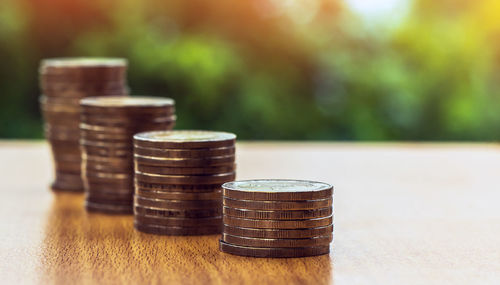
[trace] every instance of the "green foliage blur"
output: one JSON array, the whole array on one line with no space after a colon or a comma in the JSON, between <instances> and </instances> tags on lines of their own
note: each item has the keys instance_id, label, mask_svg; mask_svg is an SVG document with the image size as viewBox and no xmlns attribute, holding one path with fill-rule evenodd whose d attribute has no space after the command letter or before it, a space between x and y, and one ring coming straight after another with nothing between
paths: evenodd
<instances>
[{"instance_id":1,"label":"green foliage blur","mask_svg":"<svg viewBox=\"0 0 500 285\"><path fill-rule=\"evenodd\" d=\"M0 5L0 138L42 138L42 124L37 99L39 95L37 71L41 58L80 56L100 56L123 57L129 59L129 83L133 94L166 96L176 99L178 118L177 129L207 129L231 131L238 134L239 139L334 140L497 140L500 135L500 2L493 0L411 0L408 13L400 22L383 25L364 21L343 2L328 0L294 1L260 0L253 1L203 0L178 1L136 0L1 0Z\"/></svg>"}]
</instances>

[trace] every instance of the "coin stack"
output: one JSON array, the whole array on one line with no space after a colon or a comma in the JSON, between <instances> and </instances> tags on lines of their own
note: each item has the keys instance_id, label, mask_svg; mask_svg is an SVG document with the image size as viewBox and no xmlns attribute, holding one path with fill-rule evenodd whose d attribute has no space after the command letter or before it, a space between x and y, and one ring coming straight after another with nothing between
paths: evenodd
<instances>
[{"instance_id":1,"label":"coin stack","mask_svg":"<svg viewBox=\"0 0 500 285\"><path fill-rule=\"evenodd\" d=\"M44 127L45 135L51 145L55 168L55 180L52 184L52 189L58 191L84 191L81 177L81 157L79 145L79 126L80 120L79 99L90 96L115 95L124 95L128 94L126 79L127 60L121 59L112 59L104 58L98 59L68 58L66 59L48 59L41 62L39 71L41 91L40 104L45 123Z\"/></svg>"},{"instance_id":2,"label":"coin stack","mask_svg":"<svg viewBox=\"0 0 500 285\"><path fill-rule=\"evenodd\" d=\"M256 257L300 257L320 255L329 253L329 246L333 237L333 187L328 184L319 182L296 180L248 180L242 181L229 182L222 185L223 189L223 231L220 246L221 251L237 255Z\"/></svg>"},{"instance_id":3,"label":"coin stack","mask_svg":"<svg viewBox=\"0 0 500 285\"><path fill-rule=\"evenodd\" d=\"M169 130L174 127L176 119L174 101L168 98L148 97L125 97L112 96L108 97L94 97L81 99L81 122L80 127L81 133L82 161L82 175L85 187L86 201L86 208L90 211L114 214L129 214L133 213L134 172L133 149L133 134L144 131Z\"/></svg>"},{"instance_id":4,"label":"coin stack","mask_svg":"<svg viewBox=\"0 0 500 285\"><path fill-rule=\"evenodd\" d=\"M164 235L198 235L217 234L221 232L222 221L221 192L221 184L235 179L235 135L230 133L206 131L169 131L165 132L148 132L134 135L135 183L134 211L135 225L136 230L148 233Z\"/></svg>"}]
</instances>

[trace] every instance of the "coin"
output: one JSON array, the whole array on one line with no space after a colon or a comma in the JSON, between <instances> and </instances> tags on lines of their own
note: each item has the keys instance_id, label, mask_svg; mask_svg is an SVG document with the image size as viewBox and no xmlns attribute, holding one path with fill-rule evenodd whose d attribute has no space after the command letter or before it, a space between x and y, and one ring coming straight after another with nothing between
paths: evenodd
<instances>
[{"instance_id":1,"label":"coin","mask_svg":"<svg viewBox=\"0 0 500 285\"><path fill-rule=\"evenodd\" d=\"M331 198L315 200L293 201L266 201L244 200L239 200L223 197L223 205L230 207L237 208L256 210L296 210L315 209L328 207L332 206L333 199Z\"/></svg>"},{"instance_id":2,"label":"coin","mask_svg":"<svg viewBox=\"0 0 500 285\"><path fill-rule=\"evenodd\" d=\"M86 190L86 192L93 192L105 194L110 193L108 194L121 193L129 193L129 195L133 195L133 186L130 186L132 185L121 182L122 181L114 182L114 181L106 183L96 183L92 181L88 181L88 179L84 177L84 183Z\"/></svg>"},{"instance_id":3,"label":"coin","mask_svg":"<svg viewBox=\"0 0 500 285\"><path fill-rule=\"evenodd\" d=\"M225 215L223 219L224 224L231 226L245 228L258 228L281 229L290 229L313 228L318 227L327 226L333 223L333 216L313 219L299 220L262 220L250 219L238 218Z\"/></svg>"},{"instance_id":4,"label":"coin","mask_svg":"<svg viewBox=\"0 0 500 285\"><path fill-rule=\"evenodd\" d=\"M321 199L331 198L333 193L333 186L325 183L312 181L275 179L267 179L263 180L251 180L228 182L223 185L223 195L228 198L246 200L280 201L318 200Z\"/></svg>"},{"instance_id":5,"label":"coin","mask_svg":"<svg viewBox=\"0 0 500 285\"><path fill-rule=\"evenodd\" d=\"M216 226L220 227L221 222L222 224L221 216L216 217L202 218L179 218L171 217L167 218L165 217L145 216L136 214L134 217L135 222L146 225L170 226L183 227L197 227L212 226Z\"/></svg>"},{"instance_id":6,"label":"coin","mask_svg":"<svg viewBox=\"0 0 500 285\"><path fill-rule=\"evenodd\" d=\"M85 194L85 197L90 199L88 200L92 201L93 199L100 200L118 200L127 201L131 203L129 204L133 203L133 194L131 191L125 192L118 192L118 191L113 193L111 192L88 191Z\"/></svg>"},{"instance_id":7,"label":"coin","mask_svg":"<svg viewBox=\"0 0 500 285\"><path fill-rule=\"evenodd\" d=\"M104 126L102 127L121 128L128 127L130 126L137 127L143 124L155 124L168 123L175 122L177 118L174 113L169 111L168 113L162 114L151 114L131 116L119 116L114 114L109 116L104 116L93 114L86 114L82 112L80 115L80 121L90 125Z\"/></svg>"},{"instance_id":8,"label":"coin","mask_svg":"<svg viewBox=\"0 0 500 285\"><path fill-rule=\"evenodd\" d=\"M330 253L329 245L314 246L308 247L284 248L269 248L249 247L234 245L225 242L221 240L220 243L220 250L224 252L236 255L252 257L283 258L301 257L314 256L326 254Z\"/></svg>"},{"instance_id":9,"label":"coin","mask_svg":"<svg viewBox=\"0 0 500 285\"><path fill-rule=\"evenodd\" d=\"M135 178L140 181L148 181L154 183L161 183L184 184L208 184L225 183L223 182L234 180L235 176L235 172L224 173L220 174L204 175L164 175L145 173L143 173L135 170Z\"/></svg>"},{"instance_id":10,"label":"coin","mask_svg":"<svg viewBox=\"0 0 500 285\"><path fill-rule=\"evenodd\" d=\"M137 123L119 127L112 127L96 125L92 125L84 123L80 123L80 129L88 134L106 134L110 135L112 134L121 135L125 135L130 136L130 141L132 138L132 136L135 130L138 129L146 130L150 129L152 130L166 126L169 126L175 123L175 117L172 117L169 121L152 123L148 123L142 122L139 124Z\"/></svg>"},{"instance_id":11,"label":"coin","mask_svg":"<svg viewBox=\"0 0 500 285\"><path fill-rule=\"evenodd\" d=\"M132 197L124 198L117 197L109 198L105 198L97 197L90 195L85 195L85 202L101 205L126 206L131 207L132 207L134 201L130 198Z\"/></svg>"},{"instance_id":12,"label":"coin","mask_svg":"<svg viewBox=\"0 0 500 285\"><path fill-rule=\"evenodd\" d=\"M177 158L162 158L145 156L134 154L134 158L136 162L145 165L155 166L178 167L201 167L212 166L233 165L235 160L235 156L233 155L213 157L195 158L191 159Z\"/></svg>"},{"instance_id":13,"label":"coin","mask_svg":"<svg viewBox=\"0 0 500 285\"><path fill-rule=\"evenodd\" d=\"M87 173L96 172L106 172L115 174L116 173L128 173L126 174L133 172L133 167L129 166L130 167L122 166L108 165L104 163L100 163L88 161L87 161L83 163L83 167L82 169L86 170Z\"/></svg>"},{"instance_id":14,"label":"coin","mask_svg":"<svg viewBox=\"0 0 500 285\"><path fill-rule=\"evenodd\" d=\"M131 205L112 205L105 203L107 204L100 204L87 201L85 203L85 207L88 211L93 212L97 212L111 214L130 214L134 211Z\"/></svg>"},{"instance_id":15,"label":"coin","mask_svg":"<svg viewBox=\"0 0 500 285\"><path fill-rule=\"evenodd\" d=\"M81 166L80 162L76 161L78 162L61 162L55 163L55 167L56 171L64 171L68 173L71 173L80 174L81 170Z\"/></svg>"},{"instance_id":16,"label":"coin","mask_svg":"<svg viewBox=\"0 0 500 285\"><path fill-rule=\"evenodd\" d=\"M223 214L229 216L252 219L275 220L294 220L316 218L331 216L333 212L332 207L328 207L324 208L307 210L296 210L274 211L264 211L241 209L223 206Z\"/></svg>"},{"instance_id":17,"label":"coin","mask_svg":"<svg viewBox=\"0 0 500 285\"><path fill-rule=\"evenodd\" d=\"M87 155L97 156L122 157L131 157L131 152L130 148L124 148L118 147L114 148L110 147L86 146L83 146L84 151L88 154Z\"/></svg>"},{"instance_id":18,"label":"coin","mask_svg":"<svg viewBox=\"0 0 500 285\"><path fill-rule=\"evenodd\" d=\"M267 229L245 228L236 227L225 225L223 225L223 232L230 235L241 236L245 237L266 238L285 238L283 239L292 238L305 238L321 236L328 235L333 232L333 225L326 226L322 227L305 229Z\"/></svg>"},{"instance_id":19,"label":"coin","mask_svg":"<svg viewBox=\"0 0 500 285\"><path fill-rule=\"evenodd\" d=\"M272 248L289 248L306 247L324 245L329 245L333 238L332 234L328 235L308 238L294 239L275 239L253 238L229 235L223 232L221 240L229 244L243 246L251 247Z\"/></svg>"},{"instance_id":20,"label":"coin","mask_svg":"<svg viewBox=\"0 0 500 285\"><path fill-rule=\"evenodd\" d=\"M128 142L116 142L104 141L106 142L100 141L95 141L82 138L80 141L80 145L85 146L101 147L108 148L113 148L111 147L120 148L126 148L131 149L131 144Z\"/></svg>"},{"instance_id":21,"label":"coin","mask_svg":"<svg viewBox=\"0 0 500 285\"><path fill-rule=\"evenodd\" d=\"M43 59L40 64L39 71L40 74L59 74L68 76L69 75L79 76L83 74L99 74L99 76L104 76L109 73L120 72L120 78L122 78L127 67L127 60L120 58L52 58L48 59Z\"/></svg>"},{"instance_id":22,"label":"coin","mask_svg":"<svg viewBox=\"0 0 500 285\"><path fill-rule=\"evenodd\" d=\"M235 154L235 147L233 146L216 148L194 149L173 149L151 148L146 148L138 146L134 146L134 153L140 156L152 157L175 158L202 158L209 157L232 156Z\"/></svg>"},{"instance_id":23,"label":"coin","mask_svg":"<svg viewBox=\"0 0 500 285\"><path fill-rule=\"evenodd\" d=\"M170 200L147 198L139 196L134 196L134 205L148 207L159 209L180 209L178 210L187 209L212 209L220 207L220 200Z\"/></svg>"},{"instance_id":24,"label":"coin","mask_svg":"<svg viewBox=\"0 0 500 285\"><path fill-rule=\"evenodd\" d=\"M161 209L146 207L134 204L134 213L137 215L144 215L162 217L172 217L195 218L201 218L216 217L221 215L220 208L208 209Z\"/></svg>"},{"instance_id":25,"label":"coin","mask_svg":"<svg viewBox=\"0 0 500 285\"><path fill-rule=\"evenodd\" d=\"M145 233L155 234L162 235L202 235L219 234L221 226L208 226L200 227L202 226L194 227L175 227L171 226L169 227L165 226L151 225L146 225L139 223L134 223L134 227L138 230Z\"/></svg>"},{"instance_id":26,"label":"coin","mask_svg":"<svg viewBox=\"0 0 500 285\"><path fill-rule=\"evenodd\" d=\"M225 166L203 167L163 167L143 165L136 162L135 166L135 170L138 172L150 174L169 175L207 175L234 172L236 166Z\"/></svg>"},{"instance_id":27,"label":"coin","mask_svg":"<svg viewBox=\"0 0 500 285\"><path fill-rule=\"evenodd\" d=\"M139 133L134 136L134 144L140 147L169 148L180 149L187 148L215 148L233 146L235 142L236 136L235 134L223 132L203 131L182 130L184 131L164 131Z\"/></svg>"},{"instance_id":28,"label":"coin","mask_svg":"<svg viewBox=\"0 0 500 285\"><path fill-rule=\"evenodd\" d=\"M115 112L119 110L135 110L138 112L145 112L143 113L151 112L150 108L156 109L157 108L161 111L163 111L165 107L169 107L174 105L174 100L167 98L154 97L138 96L134 97L114 96L108 96L104 97L98 96L100 97L88 97L81 100L80 105L86 112L90 112L94 111L99 112L102 114L108 112Z\"/></svg>"},{"instance_id":29,"label":"coin","mask_svg":"<svg viewBox=\"0 0 500 285\"><path fill-rule=\"evenodd\" d=\"M152 191L144 190L140 188L135 188L135 194L141 197L149 198L153 198L171 200L220 200L222 196L221 195L221 191L195 193L177 192L168 192Z\"/></svg>"},{"instance_id":30,"label":"coin","mask_svg":"<svg viewBox=\"0 0 500 285\"><path fill-rule=\"evenodd\" d=\"M136 188L140 188L146 190L168 192L180 192L191 193L212 192L221 189L220 184L172 184L152 183L150 182L140 181L136 179L135 184Z\"/></svg>"}]
</instances>

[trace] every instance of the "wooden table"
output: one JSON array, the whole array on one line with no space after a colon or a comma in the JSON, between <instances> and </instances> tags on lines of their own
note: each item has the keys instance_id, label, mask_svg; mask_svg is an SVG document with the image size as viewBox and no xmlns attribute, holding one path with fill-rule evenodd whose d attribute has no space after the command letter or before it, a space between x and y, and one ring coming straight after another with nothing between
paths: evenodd
<instances>
[{"instance_id":1,"label":"wooden table","mask_svg":"<svg viewBox=\"0 0 500 285\"><path fill-rule=\"evenodd\" d=\"M330 256L290 259L265 259L247 258L221 253L218 249L218 236L184 237L169 237L144 234L133 229L131 216L110 216L86 213L82 207L83 197L77 194L53 194L48 188L52 172L48 145L41 142L0 142L1 199L0 206L0 284L43 283L73 284L78 283L175 283L198 284L219 283L244 284L322 284L326 283L347 284L500 284L500 149L497 145L429 144L369 144L239 143L238 148L238 178L292 178L325 181L335 185L335 239Z\"/></svg>"}]
</instances>

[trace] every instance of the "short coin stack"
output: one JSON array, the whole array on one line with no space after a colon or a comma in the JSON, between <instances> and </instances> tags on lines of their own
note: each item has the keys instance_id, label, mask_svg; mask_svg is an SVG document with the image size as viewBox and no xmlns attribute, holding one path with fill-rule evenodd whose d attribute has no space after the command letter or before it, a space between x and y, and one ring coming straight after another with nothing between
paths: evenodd
<instances>
[{"instance_id":1,"label":"short coin stack","mask_svg":"<svg viewBox=\"0 0 500 285\"><path fill-rule=\"evenodd\" d=\"M333 187L329 184L311 181L293 180L278 180L251 180L230 182L223 184L223 231L220 246L221 251L237 255L256 257L300 257L320 255L329 253L329 246L333 237Z\"/></svg>"},{"instance_id":2,"label":"short coin stack","mask_svg":"<svg viewBox=\"0 0 500 285\"><path fill-rule=\"evenodd\" d=\"M41 108L45 123L44 128L46 137L51 144L56 173L56 178L52 185L52 190L73 191L84 191L81 176L81 157L79 145L79 124L80 120L79 105L79 99L90 96L115 95L124 95L128 94L126 79L127 62L123 59L87 59L69 58L67 59L49 59L41 61L40 70L40 83L42 94L40 101Z\"/></svg>"},{"instance_id":3,"label":"short coin stack","mask_svg":"<svg viewBox=\"0 0 500 285\"><path fill-rule=\"evenodd\" d=\"M144 131L169 130L173 128L176 120L174 103L173 99L154 97L123 97L112 96L108 97L94 97L81 99L81 122L80 126L82 154L82 175L84 182L86 197L86 208L90 211L121 214L131 214L133 210L134 175L133 152L133 134Z\"/></svg>"},{"instance_id":4,"label":"short coin stack","mask_svg":"<svg viewBox=\"0 0 500 285\"><path fill-rule=\"evenodd\" d=\"M135 179L135 189L134 206L135 228L143 232L164 235L198 235L217 234L221 232L222 221L221 192L221 184L235 179L235 135L230 133L206 131L169 131L167 132L148 132L134 135Z\"/></svg>"}]
</instances>

